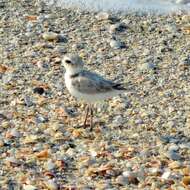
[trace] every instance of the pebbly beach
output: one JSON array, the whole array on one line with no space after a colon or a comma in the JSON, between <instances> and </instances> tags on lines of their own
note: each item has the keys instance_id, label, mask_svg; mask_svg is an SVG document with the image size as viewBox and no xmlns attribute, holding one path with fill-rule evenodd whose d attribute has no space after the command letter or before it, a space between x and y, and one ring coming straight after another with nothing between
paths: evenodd
<instances>
[{"instance_id":1,"label":"pebbly beach","mask_svg":"<svg viewBox=\"0 0 190 190\"><path fill-rule=\"evenodd\" d=\"M82 190L167 190L186 190L190 188L190 77L190 17L189 12L184 11L168 14L156 14L120 13L82 10L78 8L51 6L37 0L1 0L0 5L0 190L12 189L35 190L67 190L71 189ZM92 131L82 126L85 104L78 101L69 94L65 86L64 77L64 68L61 62L63 56L68 53L78 53L85 62L85 67L111 80L124 83L126 89L126 93L95 105L96 109L94 116L95 125Z\"/></svg>"}]
</instances>

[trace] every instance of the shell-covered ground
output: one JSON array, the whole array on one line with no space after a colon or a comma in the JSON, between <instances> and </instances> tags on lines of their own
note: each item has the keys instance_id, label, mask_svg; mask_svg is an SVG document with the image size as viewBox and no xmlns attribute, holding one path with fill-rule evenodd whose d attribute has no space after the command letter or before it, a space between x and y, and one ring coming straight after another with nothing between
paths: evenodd
<instances>
[{"instance_id":1,"label":"shell-covered ground","mask_svg":"<svg viewBox=\"0 0 190 190\"><path fill-rule=\"evenodd\" d=\"M190 16L186 14L161 16L152 15L97 13L83 11L76 9L63 9L56 7L49 7L36 0L9 0L0 2L0 141L0 190L15 189L33 190L51 189L49 190L65 189L88 190L92 189L103 190L131 189L162 190L183 190L190 189L190 98L190 78L189 74L190 64ZM127 91L119 97L95 105L95 124L92 132L87 128L83 127L85 104L78 102L68 93L64 83L64 70L61 60L65 53L77 53L84 59L86 68L115 81L124 83Z\"/></svg>"}]
</instances>

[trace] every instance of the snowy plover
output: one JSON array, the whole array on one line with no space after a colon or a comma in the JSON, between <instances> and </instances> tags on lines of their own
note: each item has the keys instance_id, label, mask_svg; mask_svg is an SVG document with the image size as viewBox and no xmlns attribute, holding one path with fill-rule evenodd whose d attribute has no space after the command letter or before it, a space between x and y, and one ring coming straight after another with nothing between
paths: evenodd
<instances>
[{"instance_id":1,"label":"snowy plover","mask_svg":"<svg viewBox=\"0 0 190 190\"><path fill-rule=\"evenodd\" d=\"M72 95L78 99L81 100L85 101L87 103L85 120L84 121L84 126L86 126L87 121L89 113L90 111L90 130L92 130L93 120L93 109L92 104L98 101L107 99L120 94L126 90L122 85L123 84L118 84L113 82L109 80L107 80L97 74L84 69L84 64L82 60L78 55L74 54L70 54L68 55L67 55L63 58L62 62L66 70L65 75L65 83L67 88L71 95Z\"/></svg>"}]
</instances>

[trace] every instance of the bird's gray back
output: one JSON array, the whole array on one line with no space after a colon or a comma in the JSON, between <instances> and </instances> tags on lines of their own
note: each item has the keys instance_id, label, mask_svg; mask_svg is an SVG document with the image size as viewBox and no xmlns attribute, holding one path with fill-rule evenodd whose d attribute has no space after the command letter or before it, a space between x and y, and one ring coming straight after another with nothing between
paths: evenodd
<instances>
[{"instance_id":1,"label":"bird's gray back","mask_svg":"<svg viewBox=\"0 0 190 190\"><path fill-rule=\"evenodd\" d=\"M104 79L104 78L97 74L89 71L83 70L85 71L80 72L77 76L77 77L72 78L72 84L79 92L84 93L90 94L101 93L109 92L110 91L114 89L112 88L114 84L112 81Z\"/></svg>"}]
</instances>

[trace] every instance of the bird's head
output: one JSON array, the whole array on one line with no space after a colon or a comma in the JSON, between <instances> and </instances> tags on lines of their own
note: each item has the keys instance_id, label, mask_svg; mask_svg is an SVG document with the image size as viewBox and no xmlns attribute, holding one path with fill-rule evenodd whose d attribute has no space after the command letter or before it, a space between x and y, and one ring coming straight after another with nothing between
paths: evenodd
<instances>
[{"instance_id":1,"label":"bird's head","mask_svg":"<svg viewBox=\"0 0 190 190\"><path fill-rule=\"evenodd\" d=\"M75 73L80 71L81 70L82 70L84 63L82 60L82 58L76 54L70 54L66 55L63 59L62 62L66 70L66 72Z\"/></svg>"}]
</instances>

